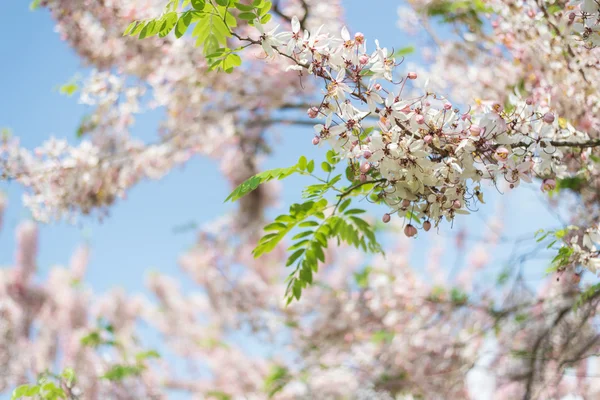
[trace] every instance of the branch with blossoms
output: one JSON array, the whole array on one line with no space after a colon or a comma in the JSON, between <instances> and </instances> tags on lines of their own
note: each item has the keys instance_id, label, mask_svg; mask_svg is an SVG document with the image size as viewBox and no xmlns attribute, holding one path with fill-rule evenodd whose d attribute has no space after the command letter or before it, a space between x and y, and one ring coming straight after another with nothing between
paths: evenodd
<instances>
[{"instance_id":1,"label":"branch with blossoms","mask_svg":"<svg viewBox=\"0 0 600 400\"><path fill-rule=\"evenodd\" d=\"M277 32L277 27L267 31L263 26L263 3L258 1L253 4L256 19L249 21L258 31L259 37L243 36L233 31L227 21L228 15L218 14L229 30L228 35L250 45L261 46L268 58L282 58L292 61L287 70L307 71L323 82L323 97L319 104L308 108L309 118L323 118L325 123L315 125L316 134L312 141L316 145L326 142L332 147L335 155L359 166L357 179L362 182L381 182L376 187L378 200L390 208L382 217L387 224L394 214L409 220L403 232L410 237L417 236L418 228L411 221L418 221L424 231L439 226L443 219L451 222L458 214L468 214L483 198L482 183L489 182L496 186L504 180L512 190L522 181L531 182L533 177L543 178L542 190L553 190L557 179L567 177L560 148L581 148L596 147L599 143L552 113L547 106L513 96L506 107L496 104L481 108L479 113L461 112L445 98L426 89L424 94L415 96L405 93L406 82L418 80L417 73L398 74L397 70L400 65L389 51L376 41L376 50L368 54L364 35L357 33L352 37L346 27L337 35L329 33L302 31L301 21L296 17L291 18L291 32ZM309 272L315 268L318 257L310 256L304 278L291 281L291 285L310 283L312 279ZM375 128L364 126L364 119L373 115L380 120ZM295 260L301 249L290 248L297 251L289 260ZM582 259L596 259L593 253L589 253ZM297 286L294 297L299 298L301 286ZM203 6L194 8L198 12L206 12ZM265 235L266 240L282 235ZM135 24L131 31L137 35L138 29ZM245 6L233 4L243 12ZM256 257L265 251L255 251ZM259 242L258 250L265 246Z\"/></svg>"}]
</instances>

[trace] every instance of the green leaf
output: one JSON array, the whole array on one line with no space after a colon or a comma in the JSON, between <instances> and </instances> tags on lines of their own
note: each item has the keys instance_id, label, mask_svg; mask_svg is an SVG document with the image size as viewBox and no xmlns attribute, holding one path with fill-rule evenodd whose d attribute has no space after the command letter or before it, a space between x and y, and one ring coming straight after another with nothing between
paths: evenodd
<instances>
[{"instance_id":1,"label":"green leaf","mask_svg":"<svg viewBox=\"0 0 600 400\"><path fill-rule=\"evenodd\" d=\"M233 202L243 197L257 188L259 185L275 179L281 180L297 171L297 166L293 166L288 168L280 168L264 171L248 179L238 186L225 200L225 202L229 201Z\"/></svg>"},{"instance_id":2,"label":"green leaf","mask_svg":"<svg viewBox=\"0 0 600 400\"><path fill-rule=\"evenodd\" d=\"M260 21L263 25L267 23L271 20L272 17L271 14L265 14L265 15L261 17Z\"/></svg>"},{"instance_id":3,"label":"green leaf","mask_svg":"<svg viewBox=\"0 0 600 400\"><path fill-rule=\"evenodd\" d=\"M339 212L343 212L351 203L351 199L346 199L340 204L339 209L338 207Z\"/></svg>"},{"instance_id":4,"label":"green leaf","mask_svg":"<svg viewBox=\"0 0 600 400\"><path fill-rule=\"evenodd\" d=\"M376 332L371 336L371 341L377 344L384 343L390 343L393 339L395 335L393 332L383 331L385 330L381 330Z\"/></svg>"},{"instance_id":5,"label":"green leaf","mask_svg":"<svg viewBox=\"0 0 600 400\"><path fill-rule=\"evenodd\" d=\"M321 167L323 171L328 173L332 171L332 166L328 163L324 161L323 163L322 161Z\"/></svg>"},{"instance_id":6,"label":"green leaf","mask_svg":"<svg viewBox=\"0 0 600 400\"><path fill-rule=\"evenodd\" d=\"M284 224L279 222L274 222L272 223L267 225L262 229L265 231L279 231L287 228L287 225Z\"/></svg>"},{"instance_id":7,"label":"green leaf","mask_svg":"<svg viewBox=\"0 0 600 400\"><path fill-rule=\"evenodd\" d=\"M71 96L79 89L78 85L74 82L70 82L66 84L61 86L59 90L61 94L68 95L66 96Z\"/></svg>"},{"instance_id":8,"label":"green leaf","mask_svg":"<svg viewBox=\"0 0 600 400\"><path fill-rule=\"evenodd\" d=\"M104 343L98 331L92 331L91 333L81 338L81 341L82 345L92 347L97 347Z\"/></svg>"},{"instance_id":9,"label":"green leaf","mask_svg":"<svg viewBox=\"0 0 600 400\"><path fill-rule=\"evenodd\" d=\"M152 32L154 31L155 25L158 23L154 20L150 20L152 21L147 22L139 34L139 39L144 39L144 38L152 36Z\"/></svg>"},{"instance_id":10,"label":"green leaf","mask_svg":"<svg viewBox=\"0 0 600 400\"><path fill-rule=\"evenodd\" d=\"M29 7L30 11L34 11L38 9L41 5L41 0L34 0L30 3Z\"/></svg>"},{"instance_id":11,"label":"green leaf","mask_svg":"<svg viewBox=\"0 0 600 400\"><path fill-rule=\"evenodd\" d=\"M350 209L343 213L346 215L355 215L365 213L366 211L362 209Z\"/></svg>"},{"instance_id":12,"label":"green leaf","mask_svg":"<svg viewBox=\"0 0 600 400\"><path fill-rule=\"evenodd\" d=\"M298 249L289 257L286 263L286 267L289 266L291 266L305 251L305 249Z\"/></svg>"},{"instance_id":13,"label":"green leaf","mask_svg":"<svg viewBox=\"0 0 600 400\"><path fill-rule=\"evenodd\" d=\"M302 288L301 281L296 280L294 283L292 290L293 296L297 299L295 300L300 300L302 292Z\"/></svg>"},{"instance_id":14,"label":"green leaf","mask_svg":"<svg viewBox=\"0 0 600 400\"><path fill-rule=\"evenodd\" d=\"M354 275L357 285L361 288L365 288L368 286L368 282L370 274L372 271L372 267L366 267L362 272L358 272L354 273Z\"/></svg>"},{"instance_id":15,"label":"green leaf","mask_svg":"<svg viewBox=\"0 0 600 400\"><path fill-rule=\"evenodd\" d=\"M224 392L218 391L210 391L206 393L206 397L209 399L222 400L231 400L232 396Z\"/></svg>"},{"instance_id":16,"label":"green leaf","mask_svg":"<svg viewBox=\"0 0 600 400\"><path fill-rule=\"evenodd\" d=\"M333 165L337 163L337 155L335 151L331 150L328 150L326 154L326 158L329 163Z\"/></svg>"},{"instance_id":17,"label":"green leaf","mask_svg":"<svg viewBox=\"0 0 600 400\"><path fill-rule=\"evenodd\" d=\"M202 11L206 5L206 4L205 0L191 0L191 4L193 8L197 11Z\"/></svg>"},{"instance_id":18,"label":"green leaf","mask_svg":"<svg viewBox=\"0 0 600 400\"><path fill-rule=\"evenodd\" d=\"M134 21L130 23L126 29L123 34L123 36L126 36L130 34L140 23L139 21Z\"/></svg>"},{"instance_id":19,"label":"green leaf","mask_svg":"<svg viewBox=\"0 0 600 400\"><path fill-rule=\"evenodd\" d=\"M255 8L254 6L242 4L242 3L237 2L234 4L237 9L244 12L250 12L254 10Z\"/></svg>"},{"instance_id":20,"label":"green leaf","mask_svg":"<svg viewBox=\"0 0 600 400\"><path fill-rule=\"evenodd\" d=\"M256 14L255 14L251 12L243 12L238 15L238 17L241 19L248 21L252 21L257 18Z\"/></svg>"},{"instance_id":21,"label":"green leaf","mask_svg":"<svg viewBox=\"0 0 600 400\"><path fill-rule=\"evenodd\" d=\"M121 381L128 377L133 376L137 376L141 373L143 369L139 366L117 365L113 365L101 378L116 382Z\"/></svg>"},{"instance_id":22,"label":"green leaf","mask_svg":"<svg viewBox=\"0 0 600 400\"><path fill-rule=\"evenodd\" d=\"M11 398L13 400L21 399L23 397L32 397L37 395L40 391L40 387L36 385L35 386L26 384L18 387L13 391Z\"/></svg>"},{"instance_id":23,"label":"green leaf","mask_svg":"<svg viewBox=\"0 0 600 400\"><path fill-rule=\"evenodd\" d=\"M305 156L301 156L298 161L297 165L299 169L304 170L302 171L306 170L307 166L307 160Z\"/></svg>"},{"instance_id":24,"label":"green leaf","mask_svg":"<svg viewBox=\"0 0 600 400\"><path fill-rule=\"evenodd\" d=\"M186 32L192 20L192 13L188 11L182 14L177 22L175 29L175 35L177 38L181 38Z\"/></svg>"},{"instance_id":25,"label":"green leaf","mask_svg":"<svg viewBox=\"0 0 600 400\"><path fill-rule=\"evenodd\" d=\"M276 394L282 390L285 386L291 379L291 377L286 367L277 365L274 365L269 375L265 378L264 387L265 393L266 391L270 399Z\"/></svg>"},{"instance_id":26,"label":"green leaf","mask_svg":"<svg viewBox=\"0 0 600 400\"><path fill-rule=\"evenodd\" d=\"M559 13L562 9L562 7L556 4L552 4L554 5L550 5L547 9L547 12L552 15L555 14Z\"/></svg>"},{"instance_id":27,"label":"green leaf","mask_svg":"<svg viewBox=\"0 0 600 400\"><path fill-rule=\"evenodd\" d=\"M293 237L292 240L295 240L303 238L309 236L311 236L314 232L310 230L306 231L305 231L298 234Z\"/></svg>"},{"instance_id":28,"label":"green leaf","mask_svg":"<svg viewBox=\"0 0 600 400\"><path fill-rule=\"evenodd\" d=\"M170 12L163 17L163 21L161 25L159 33L159 37L165 37L172 31L175 26L177 22L178 17L176 12Z\"/></svg>"},{"instance_id":29,"label":"green leaf","mask_svg":"<svg viewBox=\"0 0 600 400\"><path fill-rule=\"evenodd\" d=\"M301 269L299 275L300 279L310 285L311 284L313 283L313 270L309 267L311 266L307 265Z\"/></svg>"},{"instance_id":30,"label":"green leaf","mask_svg":"<svg viewBox=\"0 0 600 400\"><path fill-rule=\"evenodd\" d=\"M221 6L225 7L229 5L229 0L216 0L216 3Z\"/></svg>"},{"instance_id":31,"label":"green leaf","mask_svg":"<svg viewBox=\"0 0 600 400\"><path fill-rule=\"evenodd\" d=\"M68 387L71 387L75 381L76 380L76 376L75 371L71 368L65 368L62 373L61 376L66 382Z\"/></svg>"},{"instance_id":32,"label":"green leaf","mask_svg":"<svg viewBox=\"0 0 600 400\"><path fill-rule=\"evenodd\" d=\"M160 358L160 354L156 351L154 350L150 350L142 352L136 354L135 357L137 362L138 362L149 359L155 359Z\"/></svg>"},{"instance_id":33,"label":"green leaf","mask_svg":"<svg viewBox=\"0 0 600 400\"><path fill-rule=\"evenodd\" d=\"M227 38L232 36L229 28L233 28L237 25L236 20L224 7L216 7L210 3L206 5L213 9L200 15L197 23L191 35L196 38L196 44L203 47L203 54L207 56L212 53L221 46L227 47Z\"/></svg>"},{"instance_id":34,"label":"green leaf","mask_svg":"<svg viewBox=\"0 0 600 400\"><path fill-rule=\"evenodd\" d=\"M306 168L309 173L312 173L314 170L314 160L312 160L307 164L307 168Z\"/></svg>"},{"instance_id":35,"label":"green leaf","mask_svg":"<svg viewBox=\"0 0 600 400\"><path fill-rule=\"evenodd\" d=\"M319 226L319 223L311 220L312 221L306 221L300 224L299 223L299 227L312 227Z\"/></svg>"},{"instance_id":36,"label":"green leaf","mask_svg":"<svg viewBox=\"0 0 600 400\"><path fill-rule=\"evenodd\" d=\"M272 7L272 3L268 1L264 3L264 4L259 10L259 14L261 17L265 15L270 11Z\"/></svg>"},{"instance_id":37,"label":"green leaf","mask_svg":"<svg viewBox=\"0 0 600 400\"><path fill-rule=\"evenodd\" d=\"M415 49L415 47L413 46L409 46L400 49L394 52L393 57L401 57L414 53Z\"/></svg>"}]
</instances>

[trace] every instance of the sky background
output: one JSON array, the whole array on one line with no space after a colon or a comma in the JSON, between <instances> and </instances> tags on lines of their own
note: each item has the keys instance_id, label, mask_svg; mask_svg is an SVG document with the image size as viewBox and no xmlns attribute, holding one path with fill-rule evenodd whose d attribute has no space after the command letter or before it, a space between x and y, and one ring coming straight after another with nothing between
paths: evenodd
<instances>
[{"instance_id":1,"label":"sky background","mask_svg":"<svg viewBox=\"0 0 600 400\"><path fill-rule=\"evenodd\" d=\"M120 200L111 210L111 216L102 223L86 217L77 225L61 223L41 227L38 263L42 277L53 265L66 265L77 246L85 242L90 244L92 252L86 282L98 293L118 285L132 293L144 290L144 276L151 269L181 277L177 264L178 255L194 244L195 231L176 234L173 228L193 222L201 225L231 209L232 205L222 203L230 190L213 161L197 158L158 181L147 181L133 187L126 200ZM69 97L60 94L57 88L78 73L85 76L86 70L72 50L55 34L53 21L46 9L30 13L27 1L2 1L0 15L4 17L0 26L0 128L9 127L25 146L33 148L52 135L76 143L75 133L81 119L86 112L86 106L78 104L77 96ZM493 190L487 190L486 203L477 215L459 218L453 230L445 229L439 234L431 232L418 238L414 244L413 258L415 267L420 269L430 247L440 240L448 242L447 258L450 267L460 255L451 249L451 238L462 228L468 226L470 234L477 235L483 228L483 220L494 213L500 201L504 207L503 219L507 228L506 235L515 237L542 227L554 227L558 223L540 199L539 182L534 187L518 191L501 199ZM351 32L362 31L371 43L377 37L384 46L399 48L410 45L412 40L396 27L398 1L378 0L366 19L363 0L345 0L347 22ZM302 155L314 154L315 148L311 145L312 129L308 127L299 128L279 127L277 131L281 139L272 158L265 164L266 168L290 166ZM22 192L18 184L0 182L0 189L8 195L9 206L0 236L0 266L12 265L14 256L14 230L18 223L29 216L21 204ZM133 133L145 137L152 136L160 119L160 110L140 116ZM545 260L538 260L525 264L525 278L534 285L544 276ZM284 182L282 204L287 205L299 198L302 183L292 179ZM500 272L508 259L509 247L502 247L492 256L495 261L491 271ZM377 210L377 219L385 211Z\"/></svg>"}]
</instances>

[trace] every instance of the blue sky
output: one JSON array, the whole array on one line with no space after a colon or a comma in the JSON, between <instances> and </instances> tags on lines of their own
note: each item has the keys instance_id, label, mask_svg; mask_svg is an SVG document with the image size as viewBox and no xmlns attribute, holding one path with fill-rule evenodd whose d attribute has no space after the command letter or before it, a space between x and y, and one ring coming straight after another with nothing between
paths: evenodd
<instances>
[{"instance_id":1,"label":"blue sky","mask_svg":"<svg viewBox=\"0 0 600 400\"><path fill-rule=\"evenodd\" d=\"M213 161L196 159L161 180L141 183L130 191L126 200L121 200L112 209L110 217L101 224L89 217L76 226L61 223L41 227L39 266L42 275L53 265L67 263L74 249L86 240L92 246L92 256L87 275L87 283L97 291L103 291L114 286L121 286L130 291L142 291L145 273L150 269L181 276L177 267L177 256L194 243L194 231L175 235L172 228L192 221L201 224L233 207L222 203L229 190ZM76 129L87 108L77 103L76 96L70 98L59 94L57 88L77 73L86 73L74 52L53 32L54 24L46 10L30 12L26 1L5 1L0 7L0 14L7 16L0 25L0 51L2 61L0 65L0 127L8 127L29 147L34 147L50 136L64 137L74 142ZM410 39L396 28L398 1L379 0L369 12L369 18L365 18L365 2L358 0L346 0L348 26L352 31L361 30L373 44L372 39L379 38L382 45L397 48L411 45ZM539 200L539 191L524 189L505 198L505 221L511 235L518 236L541 227L556 226L556 221ZM313 129L280 127L278 131L283 140L265 167L278 167L292 165L300 155L314 153L314 148L310 143ZM19 200L22 192L17 184L0 182L0 189L8 194L10 205L0 237L0 265L11 265L14 253L14 229L18 222L29 216ZM487 191L487 203L478 215L460 218L453 231L445 230L441 236L452 236L463 226L470 226L472 234L482 230L482 217L491 215L499 198L491 191ZM431 233L418 238L414 247L414 264L419 269L431 245L441 238ZM160 112L140 117L133 133L155 132ZM300 182L292 179L284 184L283 203L288 205L298 197L301 189ZM527 263L526 275L534 282L543 275L544 261ZM494 256L496 273L500 272L508 256L509 248L504 246ZM450 250L446 257L450 266L459 255Z\"/></svg>"}]
</instances>

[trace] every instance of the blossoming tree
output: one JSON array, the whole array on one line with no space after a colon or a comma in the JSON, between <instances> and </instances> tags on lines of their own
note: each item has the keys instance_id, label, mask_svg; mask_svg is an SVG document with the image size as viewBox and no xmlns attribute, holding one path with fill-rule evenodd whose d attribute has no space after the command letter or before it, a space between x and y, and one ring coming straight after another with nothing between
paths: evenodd
<instances>
[{"instance_id":1,"label":"blossoming tree","mask_svg":"<svg viewBox=\"0 0 600 400\"><path fill-rule=\"evenodd\" d=\"M148 280L159 306L118 293L85 302L75 301L81 289L71 283L83 277L85 250L75 256L71 271L57 270L46 285L64 288L56 294L32 283L35 227L22 225L15 268L3 276L3 357L9 361L4 386L11 387L61 364L57 375L47 374L41 384L20 386L14 395L53 398L163 398L174 388L202 397L338 398L356 395L361 387L427 398L467 397L466 373L477 364L488 341L496 343L494 374L498 398L553 398L571 393L596 396L599 388L587 381L590 357L597 351L598 331L593 325L599 292L596 285L582 292L578 282L584 270L596 271L599 262L597 193L598 95L592 84L598 81L599 4L595 1L409 1L411 8L401 12L400 26L409 28L431 61L427 67L407 67L406 49L394 52L343 26L340 3L303 0L274 1L187 0L157 1L40 0L33 4L50 9L60 34L95 71L82 85L81 101L96 107L77 132L84 139L77 147L53 138L32 152L21 147L15 138L2 138L3 177L21 182L28 190L24 202L41 222L93 213L103 217L115 201L141 180L159 178L197 154L218 158L233 190L228 199L241 202L237 214L226 218L215 232L201 232L197 249L182 257L181 265L205 291L190 298L180 293L175 282L155 275ZM471 292L468 273L457 287L432 286L413 272L403 257L383 258L376 226L353 201L363 197L380 206L380 219L412 238L471 212L490 190L518 189L520 183L535 180L545 193L575 192L578 209L572 213L572 225L538 235L557 251L551 267L564 278L538 294L514 293L502 307L493 306L501 292ZM269 154L267 128L282 122L315 126L306 138L327 156L317 174L313 155L302 156L295 165L259 172L262 157ZM302 200L272 222L263 213L275 197L270 181L296 174L312 177L316 183L305 188ZM138 316L161 332L174 356L188 362L196 376L169 371L167 358L151 361L159 354L144 349L133 339ZM226 346L232 330L244 327L280 351L274 359L254 360L237 347ZM154 143L133 139L128 132L143 104L168 111ZM367 267L340 255L340 245L375 254ZM451 39L441 41L432 27L442 20L454 30ZM564 377L567 368L576 368L575 380ZM197 379L204 369L211 369L210 379ZM96 327L89 316L105 318ZM283 264L292 268L284 282Z\"/></svg>"}]
</instances>

